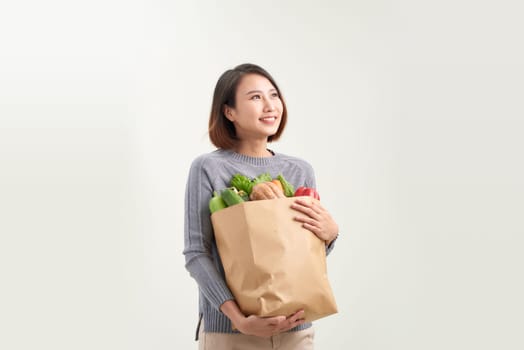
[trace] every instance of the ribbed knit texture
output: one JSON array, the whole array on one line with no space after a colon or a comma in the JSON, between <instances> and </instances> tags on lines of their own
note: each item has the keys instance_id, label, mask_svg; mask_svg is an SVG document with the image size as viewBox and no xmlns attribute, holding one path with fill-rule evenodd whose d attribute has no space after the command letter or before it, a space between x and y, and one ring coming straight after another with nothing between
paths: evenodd
<instances>
[{"instance_id":1,"label":"ribbed knit texture","mask_svg":"<svg viewBox=\"0 0 524 350\"><path fill-rule=\"evenodd\" d=\"M213 232L208 204L214 191L219 191L229 186L229 181L234 174L240 173L251 178L267 172L273 177L282 174L296 189L300 186L316 187L314 172L310 164L301 159L276 153L271 157L251 157L239 154L229 150L218 150L202 155L195 159L191 166L186 187L185 210L185 223L184 252L186 263L186 268L197 283L199 288L199 313L203 318L206 332L234 333L229 319L218 309L224 302L234 298L225 281L224 272L218 253ZM311 322L296 327L292 331L310 328ZM327 253L331 252L334 243L327 248Z\"/></svg>"}]
</instances>

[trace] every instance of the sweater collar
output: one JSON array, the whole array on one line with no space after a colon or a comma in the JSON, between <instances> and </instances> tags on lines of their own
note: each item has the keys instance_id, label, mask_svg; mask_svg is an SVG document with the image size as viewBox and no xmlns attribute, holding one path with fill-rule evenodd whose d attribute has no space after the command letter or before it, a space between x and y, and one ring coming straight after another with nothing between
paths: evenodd
<instances>
[{"instance_id":1,"label":"sweater collar","mask_svg":"<svg viewBox=\"0 0 524 350\"><path fill-rule=\"evenodd\" d=\"M270 151L274 155L269 157L254 157L241 154L235 152L231 150L220 149L216 152L221 152L229 158L236 162L239 162L256 166L268 166L275 163L280 157L279 154L271 150Z\"/></svg>"}]
</instances>

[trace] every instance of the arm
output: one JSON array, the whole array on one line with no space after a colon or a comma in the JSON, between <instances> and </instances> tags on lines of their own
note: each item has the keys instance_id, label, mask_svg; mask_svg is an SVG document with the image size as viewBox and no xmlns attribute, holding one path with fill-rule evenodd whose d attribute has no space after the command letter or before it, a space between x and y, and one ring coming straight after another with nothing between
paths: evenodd
<instances>
[{"instance_id":1,"label":"arm","mask_svg":"<svg viewBox=\"0 0 524 350\"><path fill-rule=\"evenodd\" d=\"M226 301L234 298L224 279L214 264L212 246L214 242L208 202L211 197L212 191L211 184L207 175L203 167L202 160L197 159L193 163L190 170L186 187L185 208L184 245L184 251L186 267L190 274L196 281L206 298L218 309Z\"/></svg>"},{"instance_id":2,"label":"arm","mask_svg":"<svg viewBox=\"0 0 524 350\"><path fill-rule=\"evenodd\" d=\"M309 203L308 201L297 200L297 202L292 205L292 208L298 211L301 215L295 217L295 220L302 222L304 227L312 232L325 242L326 252L327 257L335 247L335 243L339 235L339 229L337 224L333 219L328 211L323 207L319 201L313 201L313 203ZM312 167L308 162L304 168L306 175L305 187L316 188L316 178Z\"/></svg>"}]
</instances>

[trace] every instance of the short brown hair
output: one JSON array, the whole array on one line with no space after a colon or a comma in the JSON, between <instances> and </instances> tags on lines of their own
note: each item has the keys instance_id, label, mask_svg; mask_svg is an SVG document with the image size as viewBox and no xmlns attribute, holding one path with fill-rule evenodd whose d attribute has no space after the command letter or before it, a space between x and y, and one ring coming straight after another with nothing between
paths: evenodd
<instances>
[{"instance_id":1,"label":"short brown hair","mask_svg":"<svg viewBox=\"0 0 524 350\"><path fill-rule=\"evenodd\" d=\"M276 133L268 137L268 142L275 141L279 139L285 127L287 119L287 110L285 102L279 88L270 74L262 68L253 64L242 64L232 69L225 71L220 77L215 87L209 121L208 133L211 141L217 148L228 149L234 148L238 141L234 124L224 116L224 108L225 105L235 108L236 100L236 92L241 78L248 74L258 74L268 79L277 91L283 106L281 119L279 127Z\"/></svg>"}]
</instances>

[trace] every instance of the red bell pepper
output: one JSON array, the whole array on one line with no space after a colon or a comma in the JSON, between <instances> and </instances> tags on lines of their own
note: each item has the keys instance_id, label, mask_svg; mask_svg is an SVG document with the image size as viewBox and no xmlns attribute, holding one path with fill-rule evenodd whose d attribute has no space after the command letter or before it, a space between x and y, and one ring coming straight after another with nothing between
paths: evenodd
<instances>
[{"instance_id":1,"label":"red bell pepper","mask_svg":"<svg viewBox=\"0 0 524 350\"><path fill-rule=\"evenodd\" d=\"M294 194L295 198L297 196L310 196L318 200L320 200L320 197L318 193L314 188L304 187L298 187Z\"/></svg>"}]
</instances>

